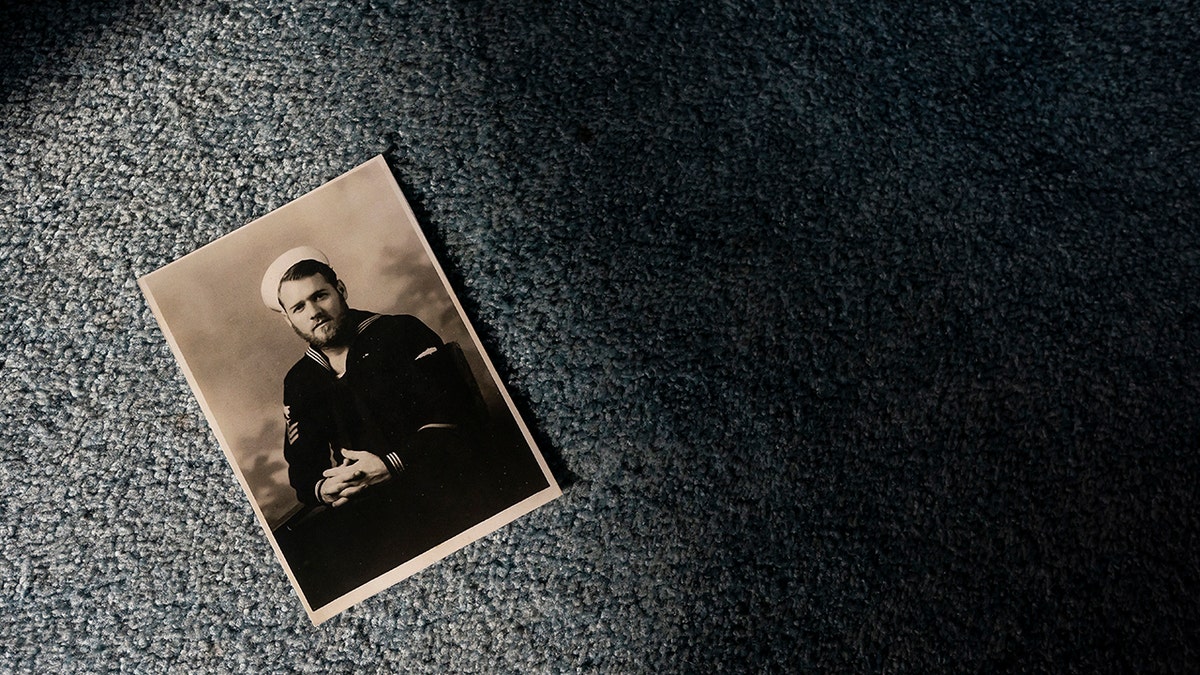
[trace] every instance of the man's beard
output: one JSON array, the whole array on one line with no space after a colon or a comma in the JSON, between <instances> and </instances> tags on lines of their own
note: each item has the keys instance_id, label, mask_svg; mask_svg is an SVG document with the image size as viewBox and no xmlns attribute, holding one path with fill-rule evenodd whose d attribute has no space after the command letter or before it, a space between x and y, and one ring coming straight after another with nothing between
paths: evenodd
<instances>
[{"instance_id":1,"label":"man's beard","mask_svg":"<svg viewBox=\"0 0 1200 675\"><path fill-rule=\"evenodd\" d=\"M293 329L296 334L307 341L311 346L318 349L342 347L348 345L354 334L350 327L349 314L343 314L338 320L332 319L318 328L330 328L330 330L323 331L323 335L318 335L315 328L312 332L306 332L292 324Z\"/></svg>"}]
</instances>

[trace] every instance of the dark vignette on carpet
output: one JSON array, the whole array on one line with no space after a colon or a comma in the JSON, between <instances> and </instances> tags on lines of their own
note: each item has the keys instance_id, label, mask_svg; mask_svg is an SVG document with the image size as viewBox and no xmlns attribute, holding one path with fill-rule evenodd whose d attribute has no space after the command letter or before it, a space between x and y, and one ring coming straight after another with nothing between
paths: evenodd
<instances>
[{"instance_id":1,"label":"dark vignette on carpet","mask_svg":"<svg viewBox=\"0 0 1200 675\"><path fill-rule=\"evenodd\" d=\"M622 457L630 472L653 471L681 539L710 542L678 580L692 607L678 646L701 664L755 662L792 661L838 667L1178 667L1193 661L1197 632L1196 487L1199 252L1197 248L1197 29L1182 5L1087 6L993 3L894 7L886 3L701 8L658 3L629 13L550 5L538 19L479 10L477 39L495 78L493 96L511 138L512 181L550 191L522 205L528 222L560 224L537 253L543 265L587 263L572 272L587 283L561 288L586 331L568 338L604 344L597 405L617 410L645 400L642 419L664 436L665 457ZM638 502L613 485L612 509L638 509ZM513 227L514 247L540 233Z\"/></svg>"},{"instance_id":2,"label":"dark vignette on carpet","mask_svg":"<svg viewBox=\"0 0 1200 675\"><path fill-rule=\"evenodd\" d=\"M239 619L226 633L197 625L247 613L236 587L271 575L272 563L238 505L189 488L187 480L230 480L152 329L81 351L70 331L97 340L77 303L48 301L33 317L61 322L63 336L44 336L29 322L3 327L5 369L27 374L5 385L5 464L29 467L17 429L35 429L33 446L70 453L62 478L104 463L100 449L125 436L185 435L190 446L131 479L99 470L61 513L5 503L5 536L31 555L3 578L5 648L20 669L82 663L251 670L283 666L295 644L325 640L325 666L370 663L457 670L823 671L1195 671L1200 609L1197 506L1200 388L1200 205L1200 15L1187 3L739 3L485 3L298 7L288 11L211 2L199 48L179 7L105 3L10 6L3 16L4 149L21 147L20 133L112 113L94 92L131 86L71 60L119 28L126 49L168 44L144 66L149 90L168 93L162 116L77 126L119 149L64 197L61 166L6 152L3 269L40 301L62 291L66 265L34 266L71 250L73 214L98 217L96 203L123 216L113 231L81 230L125 277L147 272L384 149L520 404L571 490L547 515L455 559L314 638L303 626ZM128 561L197 545L155 515L100 496L180 481L190 500L150 502L173 518L223 523L215 537L261 553L251 569L234 550L165 568L157 583L179 594L161 606ZM124 166L136 152L180 152L196 169L174 169L171 195L145 186L147 174ZM77 545L86 530L53 519L90 520L111 548L82 563L55 547ZM78 628L115 604L158 639L131 637L116 624ZM213 118L211 100L228 102L227 88L240 95L269 91L255 109ZM127 383L164 389L133 409L105 401ZM102 277L84 275L64 288L107 309ZM82 564L110 585L70 588L54 581ZM83 163L67 134L42 149L50 157ZM290 607L287 587L278 583L253 602ZM47 95L61 117L18 119ZM80 646L64 653L44 644L49 626ZM126 531L140 527L167 537L159 552ZM461 597L489 619L483 625L453 610ZM157 121L199 141L182 152ZM269 75L242 86L235 78L261 62ZM33 483L39 502L63 497L64 489ZM200 636L218 647L161 651ZM151 379L139 380L128 363L152 359ZM303 50L275 39L272 30L306 37ZM465 650L504 634L496 653ZM379 66L368 91L352 76ZM464 565L494 571L476 586ZM114 421L100 432L88 403ZM15 317L22 306L10 295L0 306ZM237 58L208 56L227 42Z\"/></svg>"}]
</instances>

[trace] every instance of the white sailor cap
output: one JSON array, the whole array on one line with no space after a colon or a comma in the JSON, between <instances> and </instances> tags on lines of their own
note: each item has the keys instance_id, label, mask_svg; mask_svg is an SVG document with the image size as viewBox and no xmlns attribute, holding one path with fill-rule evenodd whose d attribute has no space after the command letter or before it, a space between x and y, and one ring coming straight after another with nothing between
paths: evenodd
<instances>
[{"instance_id":1,"label":"white sailor cap","mask_svg":"<svg viewBox=\"0 0 1200 675\"><path fill-rule=\"evenodd\" d=\"M279 284L282 277L296 263L306 260L313 260L329 265L328 260L324 253L314 247L302 246L287 251L282 254L269 266L262 279L260 290L262 302L270 309L277 312L282 312L278 297Z\"/></svg>"}]
</instances>

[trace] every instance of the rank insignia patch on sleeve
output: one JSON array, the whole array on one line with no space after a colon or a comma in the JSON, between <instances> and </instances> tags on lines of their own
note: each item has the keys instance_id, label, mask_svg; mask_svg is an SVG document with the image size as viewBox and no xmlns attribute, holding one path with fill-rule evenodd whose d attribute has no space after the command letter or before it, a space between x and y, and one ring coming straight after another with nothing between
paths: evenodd
<instances>
[{"instance_id":1,"label":"rank insignia patch on sleeve","mask_svg":"<svg viewBox=\"0 0 1200 675\"><path fill-rule=\"evenodd\" d=\"M286 425L286 431L287 439L290 444L295 444L299 437L298 423L291 420L290 415L290 406L284 405L284 414Z\"/></svg>"}]
</instances>

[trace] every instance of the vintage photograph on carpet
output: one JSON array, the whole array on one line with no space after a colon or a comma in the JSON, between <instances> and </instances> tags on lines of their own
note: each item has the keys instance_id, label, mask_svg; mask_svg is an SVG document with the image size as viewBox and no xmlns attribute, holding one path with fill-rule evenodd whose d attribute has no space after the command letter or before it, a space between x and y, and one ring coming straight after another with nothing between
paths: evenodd
<instances>
[{"instance_id":1,"label":"vintage photograph on carpet","mask_svg":"<svg viewBox=\"0 0 1200 675\"><path fill-rule=\"evenodd\" d=\"M142 290L219 443L310 618L316 625L561 495L557 483L479 341L385 160L379 156L279 209L139 279ZM211 485L211 490L233 490L233 483Z\"/></svg>"}]
</instances>

